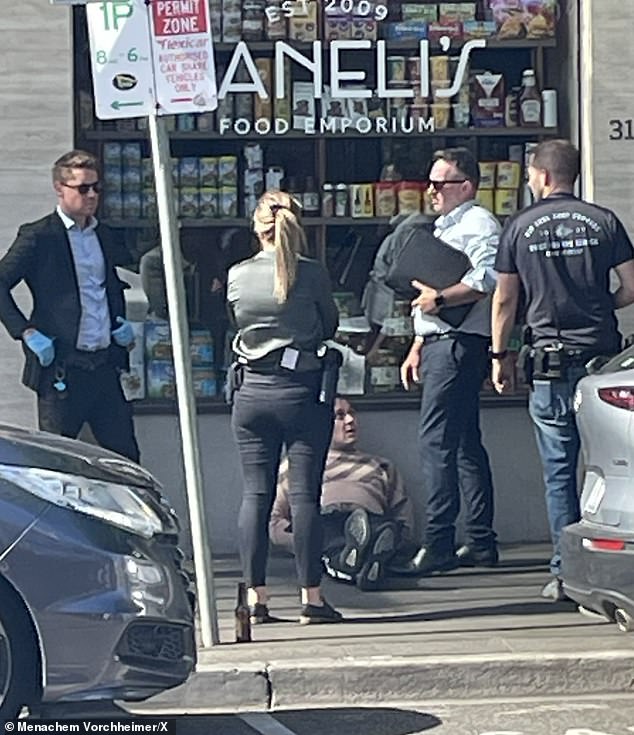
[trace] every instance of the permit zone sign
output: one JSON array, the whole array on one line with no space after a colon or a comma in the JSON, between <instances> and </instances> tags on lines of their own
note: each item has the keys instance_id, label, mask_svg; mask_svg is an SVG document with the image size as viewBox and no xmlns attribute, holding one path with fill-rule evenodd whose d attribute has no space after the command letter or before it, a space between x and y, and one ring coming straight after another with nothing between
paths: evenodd
<instances>
[{"instance_id":1,"label":"permit zone sign","mask_svg":"<svg viewBox=\"0 0 634 735\"><path fill-rule=\"evenodd\" d=\"M154 113L167 114L212 111L217 107L216 74L207 0L148 0L103 0L99 2L87 2L87 13L96 114L101 119L145 116Z\"/></svg>"}]
</instances>

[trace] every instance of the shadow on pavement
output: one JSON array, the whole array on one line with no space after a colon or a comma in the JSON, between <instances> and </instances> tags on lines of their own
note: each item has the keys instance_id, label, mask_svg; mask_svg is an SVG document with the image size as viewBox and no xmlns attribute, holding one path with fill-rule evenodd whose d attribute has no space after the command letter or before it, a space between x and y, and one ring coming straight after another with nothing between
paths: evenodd
<instances>
[{"instance_id":1,"label":"shadow on pavement","mask_svg":"<svg viewBox=\"0 0 634 735\"><path fill-rule=\"evenodd\" d=\"M556 603L544 601L546 602L528 602L508 603L487 607L482 606L465 608L454 608L447 610L440 610L409 614L395 615L352 617L346 617L344 622L365 624L419 622L484 616L541 615L547 612L573 612L578 608L575 602L562 602Z\"/></svg>"},{"instance_id":2,"label":"shadow on pavement","mask_svg":"<svg viewBox=\"0 0 634 735\"><path fill-rule=\"evenodd\" d=\"M366 708L354 708L336 708L325 710L295 710L273 713L274 718L299 735L324 735L328 734L337 735L364 733L362 735L410 735L431 730L443 724L435 715L388 707Z\"/></svg>"},{"instance_id":3,"label":"shadow on pavement","mask_svg":"<svg viewBox=\"0 0 634 735\"><path fill-rule=\"evenodd\" d=\"M286 727L295 735L337 735L359 733L366 735L413 735L431 730L443 724L439 718L430 714L388 707L343 707L327 709L315 709L287 710L267 713L261 712L235 714L178 714L157 712L150 715L134 715L114 703L85 703L50 705L42 709L40 714L27 718L34 721L41 719L67 720L76 719L127 719L176 720L176 735L208 735L215 733L226 735L245 735L254 733L281 732L280 724Z\"/></svg>"}]
</instances>

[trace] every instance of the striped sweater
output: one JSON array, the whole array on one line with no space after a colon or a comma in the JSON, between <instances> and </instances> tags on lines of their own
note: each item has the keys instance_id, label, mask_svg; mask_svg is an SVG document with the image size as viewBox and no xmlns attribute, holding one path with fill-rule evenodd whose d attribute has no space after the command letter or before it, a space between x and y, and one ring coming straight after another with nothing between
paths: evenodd
<instances>
[{"instance_id":1,"label":"striped sweater","mask_svg":"<svg viewBox=\"0 0 634 735\"><path fill-rule=\"evenodd\" d=\"M342 450L330 448L323 476L321 503L323 508L347 511L360 507L374 514L387 516L392 520L402 522L402 541L411 541L414 530L414 512L411 502L406 494L400 474L391 461L354 449ZM292 550L291 512L288 496L288 461L284 460L280 468L276 498L273 506L269 529L271 543Z\"/></svg>"}]
</instances>

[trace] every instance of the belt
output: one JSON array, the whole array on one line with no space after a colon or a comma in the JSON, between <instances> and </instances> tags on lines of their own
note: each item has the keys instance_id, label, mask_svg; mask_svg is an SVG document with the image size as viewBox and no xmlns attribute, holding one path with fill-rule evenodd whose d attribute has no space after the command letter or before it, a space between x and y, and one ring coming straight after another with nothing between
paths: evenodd
<instances>
[{"instance_id":1,"label":"belt","mask_svg":"<svg viewBox=\"0 0 634 735\"><path fill-rule=\"evenodd\" d=\"M90 371L92 371L109 363L110 355L110 347L93 351L74 350L67 353L62 357L61 361L66 368L75 368Z\"/></svg>"},{"instance_id":2,"label":"belt","mask_svg":"<svg viewBox=\"0 0 634 735\"><path fill-rule=\"evenodd\" d=\"M288 375L294 372L308 372L321 370L323 366L321 359L313 352L299 350L299 356L294 369L283 367L281 364L282 358L285 348L281 348L270 353L262 358L255 360L247 360L240 356L237 361L250 371L259 373Z\"/></svg>"},{"instance_id":3,"label":"belt","mask_svg":"<svg viewBox=\"0 0 634 735\"><path fill-rule=\"evenodd\" d=\"M456 331L448 331L450 332L436 333L423 336L423 344L429 344L437 342L442 340L453 339L458 337L460 333Z\"/></svg>"}]
</instances>

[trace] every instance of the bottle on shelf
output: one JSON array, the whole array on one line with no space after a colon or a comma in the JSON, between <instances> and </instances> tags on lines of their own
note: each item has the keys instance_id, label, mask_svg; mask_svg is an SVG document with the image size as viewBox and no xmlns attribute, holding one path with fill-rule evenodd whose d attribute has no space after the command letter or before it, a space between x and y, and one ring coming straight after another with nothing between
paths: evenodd
<instances>
[{"instance_id":1,"label":"bottle on shelf","mask_svg":"<svg viewBox=\"0 0 634 735\"><path fill-rule=\"evenodd\" d=\"M303 213L307 216L318 216L320 204L319 193L313 176L307 176L304 191L302 196L303 208Z\"/></svg>"},{"instance_id":2,"label":"bottle on shelf","mask_svg":"<svg viewBox=\"0 0 634 735\"><path fill-rule=\"evenodd\" d=\"M237 602L234 612L235 626L235 637L236 643L250 642L252 640L251 635L250 612L247 600L247 592L245 582L238 583Z\"/></svg>"},{"instance_id":3,"label":"bottle on shelf","mask_svg":"<svg viewBox=\"0 0 634 735\"><path fill-rule=\"evenodd\" d=\"M540 92L537 87L537 83L534 69L528 69L523 72L522 79L522 87L519 98L519 122L521 127L540 127L542 118L542 101Z\"/></svg>"},{"instance_id":4,"label":"bottle on shelf","mask_svg":"<svg viewBox=\"0 0 634 735\"><path fill-rule=\"evenodd\" d=\"M335 196L334 192L335 188L332 183L324 183L322 187L322 194L321 213L324 218L332 218L335 214Z\"/></svg>"}]
</instances>

